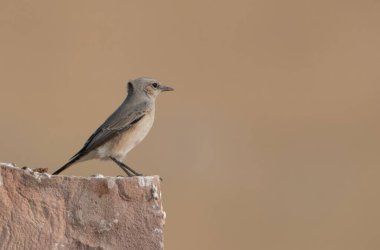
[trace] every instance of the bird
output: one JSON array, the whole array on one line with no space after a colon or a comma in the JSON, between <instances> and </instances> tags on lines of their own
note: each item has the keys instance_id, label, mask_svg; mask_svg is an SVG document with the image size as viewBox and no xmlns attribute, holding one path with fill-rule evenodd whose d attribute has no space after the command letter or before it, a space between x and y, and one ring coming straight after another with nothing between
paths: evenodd
<instances>
[{"instance_id":1,"label":"bird","mask_svg":"<svg viewBox=\"0 0 380 250\"><path fill-rule=\"evenodd\" d=\"M117 164L129 177L142 175L127 165L123 162L129 152L144 139L152 127L155 115L155 102L158 95L163 92L175 90L171 87L163 85L157 80L145 77L141 77L127 82L127 96L123 102L88 139L83 146L75 155L70 158L68 162L55 171L52 175L57 175L71 166L76 163L93 159L110 160Z\"/></svg>"}]
</instances>

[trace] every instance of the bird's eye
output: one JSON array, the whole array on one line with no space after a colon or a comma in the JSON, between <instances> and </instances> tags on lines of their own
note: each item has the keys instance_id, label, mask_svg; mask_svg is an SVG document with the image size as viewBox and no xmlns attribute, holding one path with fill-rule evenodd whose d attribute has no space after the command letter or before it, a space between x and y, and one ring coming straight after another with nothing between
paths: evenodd
<instances>
[{"instance_id":1,"label":"bird's eye","mask_svg":"<svg viewBox=\"0 0 380 250\"><path fill-rule=\"evenodd\" d=\"M154 83L151 85L155 88L158 88L159 84L158 86L158 83Z\"/></svg>"}]
</instances>

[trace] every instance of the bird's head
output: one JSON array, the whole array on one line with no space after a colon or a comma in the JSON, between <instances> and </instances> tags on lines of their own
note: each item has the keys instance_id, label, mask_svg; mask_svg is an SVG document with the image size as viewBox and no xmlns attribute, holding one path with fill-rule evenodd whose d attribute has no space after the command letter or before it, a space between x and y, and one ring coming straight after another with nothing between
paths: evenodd
<instances>
[{"instance_id":1,"label":"bird's head","mask_svg":"<svg viewBox=\"0 0 380 250\"><path fill-rule=\"evenodd\" d=\"M170 87L163 85L158 81L154 79L142 77L136 79L128 81L128 96L132 95L135 93L144 94L150 98L155 99L161 92L168 91L173 91L174 89Z\"/></svg>"}]
</instances>

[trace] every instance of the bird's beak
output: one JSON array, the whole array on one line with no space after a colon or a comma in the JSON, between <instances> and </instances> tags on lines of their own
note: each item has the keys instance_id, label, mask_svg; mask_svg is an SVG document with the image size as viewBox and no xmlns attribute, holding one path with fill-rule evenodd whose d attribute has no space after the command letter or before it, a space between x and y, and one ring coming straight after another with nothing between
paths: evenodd
<instances>
[{"instance_id":1,"label":"bird's beak","mask_svg":"<svg viewBox=\"0 0 380 250\"><path fill-rule=\"evenodd\" d=\"M167 86L163 85L159 85L161 86L159 87L161 91L164 91L162 92L167 91L173 91L174 89L174 88Z\"/></svg>"}]
</instances>

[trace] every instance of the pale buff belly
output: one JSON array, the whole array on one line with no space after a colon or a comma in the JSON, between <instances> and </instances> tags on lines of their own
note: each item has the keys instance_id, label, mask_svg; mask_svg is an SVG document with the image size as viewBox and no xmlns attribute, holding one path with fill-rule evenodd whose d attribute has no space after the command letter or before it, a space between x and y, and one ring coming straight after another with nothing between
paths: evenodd
<instances>
[{"instance_id":1,"label":"pale buff belly","mask_svg":"<svg viewBox=\"0 0 380 250\"><path fill-rule=\"evenodd\" d=\"M154 111L149 114L145 115L139 122L125 132L116 137L110 141L101 146L96 149L96 158L107 159L111 156L121 161L123 161L127 154L146 137L152 126L154 121Z\"/></svg>"}]
</instances>

